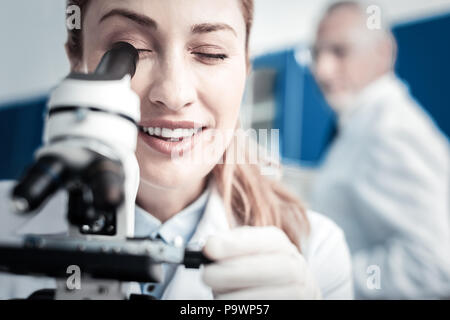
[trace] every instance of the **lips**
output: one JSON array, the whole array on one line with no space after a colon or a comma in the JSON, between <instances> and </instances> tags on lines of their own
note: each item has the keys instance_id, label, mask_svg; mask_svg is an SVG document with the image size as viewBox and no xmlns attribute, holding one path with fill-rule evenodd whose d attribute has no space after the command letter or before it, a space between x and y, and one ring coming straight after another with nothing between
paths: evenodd
<instances>
[{"instance_id":1,"label":"lips","mask_svg":"<svg viewBox=\"0 0 450 320\"><path fill-rule=\"evenodd\" d=\"M141 127L141 131L149 135L149 136L153 136L159 138L163 140L175 142L191 137L199 133L203 128L192 129L184 128L178 128L174 129L154 127Z\"/></svg>"},{"instance_id":2,"label":"lips","mask_svg":"<svg viewBox=\"0 0 450 320\"><path fill-rule=\"evenodd\" d=\"M178 157L183 155L194 148L199 139L202 135L203 131L208 127L200 123L188 121L178 121L156 120L142 122L139 127L139 137L151 148L165 155Z\"/></svg>"}]
</instances>

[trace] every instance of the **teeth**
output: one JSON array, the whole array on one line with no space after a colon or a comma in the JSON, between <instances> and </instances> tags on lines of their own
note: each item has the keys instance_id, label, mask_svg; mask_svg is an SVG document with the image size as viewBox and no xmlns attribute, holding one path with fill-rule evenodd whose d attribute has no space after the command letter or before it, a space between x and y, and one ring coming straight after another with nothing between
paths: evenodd
<instances>
[{"instance_id":1,"label":"teeth","mask_svg":"<svg viewBox=\"0 0 450 320\"><path fill-rule=\"evenodd\" d=\"M201 128L191 129L186 129L180 128L174 129L164 128L142 127L142 130L146 133L153 136L159 136L164 138L171 139L171 141L179 141L179 139L192 137L193 135L197 134L202 130Z\"/></svg>"},{"instance_id":2,"label":"teeth","mask_svg":"<svg viewBox=\"0 0 450 320\"><path fill-rule=\"evenodd\" d=\"M170 129L164 128L162 128L162 134L161 132L162 137L167 138L175 138L174 134L173 136L174 131Z\"/></svg>"}]
</instances>

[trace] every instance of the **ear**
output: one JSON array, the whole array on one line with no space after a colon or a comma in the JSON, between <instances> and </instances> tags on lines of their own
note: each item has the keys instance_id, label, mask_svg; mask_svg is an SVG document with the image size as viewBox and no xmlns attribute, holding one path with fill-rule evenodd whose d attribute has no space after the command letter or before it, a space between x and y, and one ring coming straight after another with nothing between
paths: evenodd
<instances>
[{"instance_id":1,"label":"ear","mask_svg":"<svg viewBox=\"0 0 450 320\"><path fill-rule=\"evenodd\" d=\"M80 72L80 67L81 63L80 58L76 57L74 57L71 51L70 51L68 43L66 41L64 48L65 46L65 49L66 55L70 63L70 66L71 72Z\"/></svg>"},{"instance_id":2,"label":"ear","mask_svg":"<svg viewBox=\"0 0 450 320\"><path fill-rule=\"evenodd\" d=\"M397 42L395 38L392 33L389 36L390 46L391 60L392 68L394 68L397 59L398 49Z\"/></svg>"},{"instance_id":3,"label":"ear","mask_svg":"<svg viewBox=\"0 0 450 320\"><path fill-rule=\"evenodd\" d=\"M380 57L382 57L384 67L386 70L390 70L394 67L396 59L396 43L394 37L391 35L387 35L381 42L379 47L379 51Z\"/></svg>"}]
</instances>

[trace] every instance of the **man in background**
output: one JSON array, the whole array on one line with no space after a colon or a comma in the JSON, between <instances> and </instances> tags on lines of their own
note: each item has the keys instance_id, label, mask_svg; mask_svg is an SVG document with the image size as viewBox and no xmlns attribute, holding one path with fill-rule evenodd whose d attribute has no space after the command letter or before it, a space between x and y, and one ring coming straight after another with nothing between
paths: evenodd
<instances>
[{"instance_id":1,"label":"man in background","mask_svg":"<svg viewBox=\"0 0 450 320\"><path fill-rule=\"evenodd\" d=\"M338 115L338 134L329 151L313 187L312 204L314 209L327 215L344 229L352 253L355 293L357 299L450 298L450 250L449 217L450 149L448 141L418 104L413 100L404 84L394 75L393 68L395 61L396 44L388 28L371 29L368 25L370 15L366 13L366 7L354 1L345 1L331 5L320 22L313 51L315 76L328 102Z\"/></svg>"}]
</instances>

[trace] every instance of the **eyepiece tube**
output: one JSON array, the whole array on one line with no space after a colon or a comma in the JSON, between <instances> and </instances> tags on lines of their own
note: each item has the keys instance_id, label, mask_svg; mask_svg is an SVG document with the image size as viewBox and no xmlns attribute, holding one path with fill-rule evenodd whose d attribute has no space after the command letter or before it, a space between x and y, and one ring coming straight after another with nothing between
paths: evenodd
<instances>
[{"instance_id":1,"label":"eyepiece tube","mask_svg":"<svg viewBox=\"0 0 450 320\"><path fill-rule=\"evenodd\" d=\"M136 69L137 61L138 63L139 54L136 48L130 44L125 42L118 42L104 55L96 70L95 69L95 74L100 75L107 75L116 78L120 79L128 74L132 77L134 76Z\"/></svg>"},{"instance_id":2,"label":"eyepiece tube","mask_svg":"<svg viewBox=\"0 0 450 320\"><path fill-rule=\"evenodd\" d=\"M37 209L53 194L63 185L66 172L66 167L64 162L56 156L44 156L37 161L26 173L24 176L14 188L12 192L12 205L14 210L18 213L28 213Z\"/></svg>"}]
</instances>

